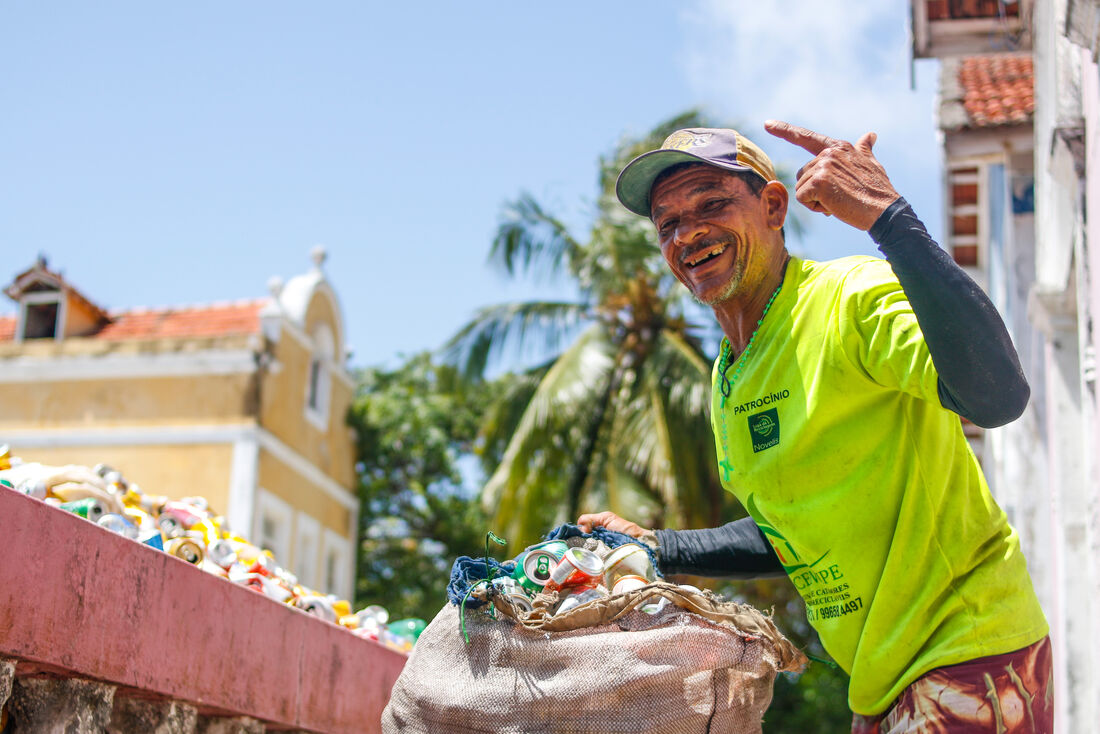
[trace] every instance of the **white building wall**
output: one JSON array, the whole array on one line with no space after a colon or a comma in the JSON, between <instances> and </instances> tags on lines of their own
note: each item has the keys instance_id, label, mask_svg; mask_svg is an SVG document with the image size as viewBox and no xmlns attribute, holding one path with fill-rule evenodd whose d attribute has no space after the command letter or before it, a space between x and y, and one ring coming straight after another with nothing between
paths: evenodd
<instances>
[{"instance_id":1,"label":"white building wall","mask_svg":"<svg viewBox=\"0 0 1100 734\"><path fill-rule=\"evenodd\" d=\"M1045 534L1041 522L1036 524L1036 582L1049 619L1055 656L1056 696L1056 732L1094 732L1100 717L1100 655L1097 617L1100 612L1097 566L1096 408L1092 380L1092 317L1095 301L1091 285L1090 251L1084 223L1085 202L1099 198L1086 196L1097 171L1083 154L1082 133L1095 137L1097 81L1091 60L1065 38L1065 0L1034 5L1035 78L1036 280L1028 315L1043 334L1043 446L1047 468L1045 486L1029 503L1036 516L1047 515ZM1093 100L1089 109L1082 104L1083 93Z\"/></svg>"},{"instance_id":2,"label":"white building wall","mask_svg":"<svg viewBox=\"0 0 1100 734\"><path fill-rule=\"evenodd\" d=\"M1100 311L1100 72L1089 50L1080 49L1083 130L1085 137L1085 224L1082 244L1085 251L1080 259L1086 270L1079 293L1080 309L1088 316L1081 334L1083 346L1082 390L1086 427L1082 440L1083 454L1091 460L1087 470L1087 492L1083 502L1087 532L1085 558L1087 565L1087 593L1094 605L1090 615L1089 642L1086 646L1086 654L1091 663L1090 669L1092 689L1089 712L1094 721L1100 721L1100 609L1096 609L1100 602L1100 430L1097 425L1097 417L1100 413L1096 384L1096 361Z\"/></svg>"}]
</instances>

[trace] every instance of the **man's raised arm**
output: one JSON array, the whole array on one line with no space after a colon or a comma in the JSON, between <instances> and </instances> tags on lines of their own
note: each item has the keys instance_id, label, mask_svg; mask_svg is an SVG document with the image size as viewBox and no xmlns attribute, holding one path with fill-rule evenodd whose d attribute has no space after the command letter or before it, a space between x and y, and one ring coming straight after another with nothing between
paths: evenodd
<instances>
[{"instance_id":1,"label":"man's raised arm","mask_svg":"<svg viewBox=\"0 0 1100 734\"><path fill-rule=\"evenodd\" d=\"M868 231L891 266L913 309L939 376L940 404L982 427L997 427L1020 417L1031 393L1006 327L989 298L931 237L906 201L896 191L871 150L878 136L866 132L855 145L783 122L766 121L765 130L810 152L815 157L798 171L795 197L810 209L833 216L861 230Z\"/></svg>"}]
</instances>

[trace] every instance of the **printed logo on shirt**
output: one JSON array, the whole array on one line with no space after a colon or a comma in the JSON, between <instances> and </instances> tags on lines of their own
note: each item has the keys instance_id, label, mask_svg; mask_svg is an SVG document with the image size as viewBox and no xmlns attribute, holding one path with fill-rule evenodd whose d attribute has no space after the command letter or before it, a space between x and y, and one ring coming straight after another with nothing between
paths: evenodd
<instances>
[{"instance_id":1,"label":"printed logo on shirt","mask_svg":"<svg viewBox=\"0 0 1100 734\"><path fill-rule=\"evenodd\" d=\"M806 563L782 533L765 519L756 502L755 494L750 494L746 501L746 509L771 546L776 556L805 602L807 619L816 627L824 624L829 620L840 620L848 615L863 611L864 606L862 598L846 578L839 564L828 561L830 551L826 550L814 561Z\"/></svg>"},{"instance_id":2,"label":"printed logo on shirt","mask_svg":"<svg viewBox=\"0 0 1100 734\"><path fill-rule=\"evenodd\" d=\"M766 411L748 417L748 425L754 453L759 452L777 445L780 440L780 427L777 408L773 408Z\"/></svg>"}]
</instances>

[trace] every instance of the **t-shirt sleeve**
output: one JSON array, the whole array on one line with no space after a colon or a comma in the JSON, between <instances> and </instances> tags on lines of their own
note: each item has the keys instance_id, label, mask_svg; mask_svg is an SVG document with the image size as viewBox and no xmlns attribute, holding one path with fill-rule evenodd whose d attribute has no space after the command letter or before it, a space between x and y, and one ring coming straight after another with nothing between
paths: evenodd
<instances>
[{"instance_id":1,"label":"t-shirt sleeve","mask_svg":"<svg viewBox=\"0 0 1100 734\"><path fill-rule=\"evenodd\" d=\"M879 260L868 260L856 266L846 274L839 292L836 327L839 333L841 347L851 364L870 381L885 388L897 390L925 400L939 402L937 371L910 302L887 262Z\"/></svg>"},{"instance_id":2,"label":"t-shirt sleeve","mask_svg":"<svg viewBox=\"0 0 1100 734\"><path fill-rule=\"evenodd\" d=\"M882 251L906 294L918 319L939 375L938 389L941 405L984 427L995 427L1012 421L1023 413L1031 393L1011 338L995 306L984 292L929 235L922 223L905 200L899 197L880 217L869 233Z\"/></svg>"}]
</instances>

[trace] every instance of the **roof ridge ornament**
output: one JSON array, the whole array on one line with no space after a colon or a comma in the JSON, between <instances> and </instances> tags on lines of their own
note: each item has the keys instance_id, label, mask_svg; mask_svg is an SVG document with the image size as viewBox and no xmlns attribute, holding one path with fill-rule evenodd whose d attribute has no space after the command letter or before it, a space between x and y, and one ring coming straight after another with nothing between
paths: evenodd
<instances>
[{"instance_id":1,"label":"roof ridge ornament","mask_svg":"<svg viewBox=\"0 0 1100 734\"><path fill-rule=\"evenodd\" d=\"M327 251L323 244L315 244L310 250L310 258L314 264L315 271L320 272L322 269L323 264L327 258Z\"/></svg>"}]
</instances>

